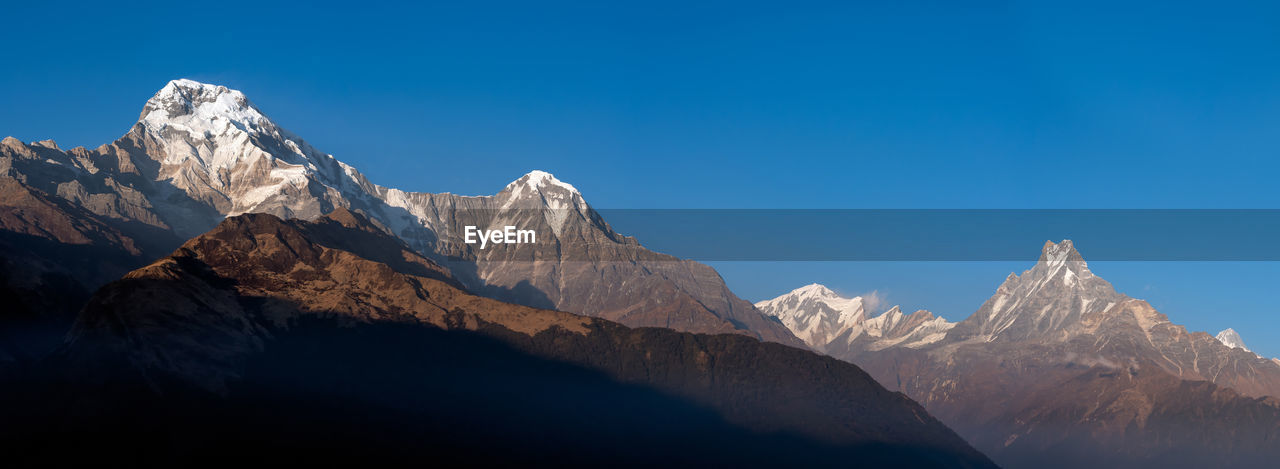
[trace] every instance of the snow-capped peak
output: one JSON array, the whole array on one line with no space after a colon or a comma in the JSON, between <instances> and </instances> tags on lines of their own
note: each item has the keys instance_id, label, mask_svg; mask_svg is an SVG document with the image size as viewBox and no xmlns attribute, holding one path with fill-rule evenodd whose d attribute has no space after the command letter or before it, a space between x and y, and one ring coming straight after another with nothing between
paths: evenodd
<instances>
[{"instance_id":1,"label":"snow-capped peak","mask_svg":"<svg viewBox=\"0 0 1280 469\"><path fill-rule=\"evenodd\" d=\"M544 216L556 235L560 235L565 224L571 215L588 219L589 209L580 192L573 186L558 179L550 173L539 170L533 170L507 185L498 196L505 197L501 209L524 208L543 209Z\"/></svg>"},{"instance_id":2,"label":"snow-capped peak","mask_svg":"<svg viewBox=\"0 0 1280 469\"><path fill-rule=\"evenodd\" d=\"M555 187L563 189L572 194L580 194L575 187L558 179L551 173L539 170L533 170L507 185L506 189L513 189L521 187L528 187L539 191L544 188L551 187Z\"/></svg>"},{"instance_id":3,"label":"snow-capped peak","mask_svg":"<svg viewBox=\"0 0 1280 469\"><path fill-rule=\"evenodd\" d=\"M773 299L756 303L757 308L766 314L776 317L795 334L817 351L830 353L851 347L860 341L870 341L869 348L875 350L898 344L911 348L921 347L941 340L955 324L923 310L907 315L896 305L876 317L870 317L863 297L845 298L823 285L815 283L799 288Z\"/></svg>"},{"instance_id":4,"label":"snow-capped peak","mask_svg":"<svg viewBox=\"0 0 1280 469\"><path fill-rule=\"evenodd\" d=\"M863 297L844 298L822 284L814 283L794 290L773 299L759 302L755 306L767 315L776 317L802 340L814 347L821 347L840 334L864 321L866 314Z\"/></svg>"},{"instance_id":5,"label":"snow-capped peak","mask_svg":"<svg viewBox=\"0 0 1280 469\"><path fill-rule=\"evenodd\" d=\"M225 133L232 128L251 133L258 133L261 127L271 123L247 98L242 92L222 86L202 83L187 79L177 79L170 82L148 100L140 117L141 123L155 133L170 127L198 135L216 135Z\"/></svg>"},{"instance_id":6,"label":"snow-capped peak","mask_svg":"<svg viewBox=\"0 0 1280 469\"><path fill-rule=\"evenodd\" d=\"M247 212L275 211L293 216L318 216L325 204L344 196L344 192L359 193L364 190L354 169L317 150L298 137L284 130L269 119L240 91L187 79L171 80L146 102L139 121L129 133L141 146L154 147L152 154L161 164L159 177L186 192L219 201L218 211L232 215ZM324 204L316 201L317 188L323 191Z\"/></svg>"},{"instance_id":7,"label":"snow-capped peak","mask_svg":"<svg viewBox=\"0 0 1280 469\"><path fill-rule=\"evenodd\" d=\"M843 297L824 285L816 283L813 283L796 289L777 298L759 303L763 304L777 302L780 300L787 300L800 302L807 301L819 301L839 310L853 302L857 302L859 311L861 308L862 298L857 296L850 298Z\"/></svg>"},{"instance_id":8,"label":"snow-capped peak","mask_svg":"<svg viewBox=\"0 0 1280 469\"><path fill-rule=\"evenodd\" d=\"M814 283L799 288L790 293L803 297L839 297L836 293L824 285L816 283Z\"/></svg>"},{"instance_id":9,"label":"snow-capped peak","mask_svg":"<svg viewBox=\"0 0 1280 469\"><path fill-rule=\"evenodd\" d=\"M1246 351L1250 351L1250 349L1246 347L1240 335L1231 327L1220 332L1216 336L1217 340L1228 347L1241 349Z\"/></svg>"},{"instance_id":10,"label":"snow-capped peak","mask_svg":"<svg viewBox=\"0 0 1280 469\"><path fill-rule=\"evenodd\" d=\"M1110 283L1092 273L1070 239L1059 242L1045 241L1038 263L1020 275L1010 273L994 294L972 318L971 324L979 324L978 335L989 341L1002 337L1010 340L1046 336L1061 338L1063 328L1078 324L1083 317L1104 311L1124 298Z\"/></svg>"}]
</instances>

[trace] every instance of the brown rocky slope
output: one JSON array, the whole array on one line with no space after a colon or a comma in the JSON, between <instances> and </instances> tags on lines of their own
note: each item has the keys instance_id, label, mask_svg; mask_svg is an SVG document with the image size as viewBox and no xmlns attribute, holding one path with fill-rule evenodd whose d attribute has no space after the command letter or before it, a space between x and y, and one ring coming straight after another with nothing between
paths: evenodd
<instances>
[{"instance_id":1,"label":"brown rocky slope","mask_svg":"<svg viewBox=\"0 0 1280 469\"><path fill-rule=\"evenodd\" d=\"M0 176L0 305L0 364L30 361L51 351L61 342L80 308L97 287L145 263L143 254L134 240L92 213L12 178Z\"/></svg>"},{"instance_id":2,"label":"brown rocky slope","mask_svg":"<svg viewBox=\"0 0 1280 469\"><path fill-rule=\"evenodd\" d=\"M584 464L728 463L749 465L812 464L891 464L900 466L989 467L991 463L907 397L886 390L855 366L806 351L736 335L701 335L654 328L630 328L605 320L502 303L461 291L447 270L416 253L359 214L341 210L313 222L281 220L271 215L237 215L171 254L101 289L83 312L65 348L54 358L70 372L46 378L53 390L38 392L40 402L52 394L71 394L70 404L50 418L21 405L5 421L36 421L38 430L15 440L49 452L86 434L128 435L94 447L112 454L133 454L139 435L150 436L147 462L170 461L197 454L231 458L245 451L295 449L301 459L415 460L525 463L550 460ZM59 435L55 443L31 435Z\"/></svg>"}]
</instances>

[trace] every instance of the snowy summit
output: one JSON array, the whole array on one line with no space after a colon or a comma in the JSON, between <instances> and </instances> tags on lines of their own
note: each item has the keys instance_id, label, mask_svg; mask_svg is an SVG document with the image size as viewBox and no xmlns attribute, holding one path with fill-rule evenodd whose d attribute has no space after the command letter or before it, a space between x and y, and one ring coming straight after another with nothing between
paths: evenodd
<instances>
[{"instance_id":1,"label":"snowy summit","mask_svg":"<svg viewBox=\"0 0 1280 469\"><path fill-rule=\"evenodd\" d=\"M1241 349L1246 351L1250 351L1250 349L1246 347L1241 337L1234 329L1229 328L1220 332L1216 335L1216 339L1228 347Z\"/></svg>"}]
</instances>

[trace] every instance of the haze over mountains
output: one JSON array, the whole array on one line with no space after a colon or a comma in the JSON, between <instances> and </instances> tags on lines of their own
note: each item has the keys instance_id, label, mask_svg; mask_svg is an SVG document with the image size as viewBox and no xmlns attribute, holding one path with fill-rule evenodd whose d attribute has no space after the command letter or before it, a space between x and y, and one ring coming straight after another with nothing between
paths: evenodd
<instances>
[{"instance_id":1,"label":"haze over mountains","mask_svg":"<svg viewBox=\"0 0 1280 469\"><path fill-rule=\"evenodd\" d=\"M121 453L150 431L172 434L143 460L153 463L176 462L189 455L212 451L217 459L248 457L259 444L305 447L301 460L403 461L423 456L434 461L515 463L551 457L562 463L585 464L618 459L630 463L703 462L828 464L848 459L907 466L992 467L988 460L905 396L887 391L855 366L801 350L737 335L697 335L656 328L633 329L605 320L508 304L466 293L449 273L361 215L340 208L314 221L284 220L263 213L233 216L174 252L100 289L79 317L67 343L47 361L67 370L75 388L55 388L78 403L67 411L40 395L6 392L23 405L4 409L28 431L16 441L40 446L64 439ZM487 447L502 447L497 454L473 454ZM102 427L113 428L111 435L92 437Z\"/></svg>"},{"instance_id":2,"label":"haze over mountains","mask_svg":"<svg viewBox=\"0 0 1280 469\"><path fill-rule=\"evenodd\" d=\"M1025 467L1059 464L1063 467L1103 464L1193 467L1200 464L1254 467L1280 458L1275 445L1280 431L1280 363L1249 353L1233 330L1215 337L1202 332L1189 332L1143 302L1117 292L1112 285L1093 273L1070 241L1045 244L1036 266L1019 275L1011 273L987 302L973 314L934 337L924 322L899 334L929 339L891 343L883 340L833 342L827 337L804 334L817 318L830 318L831 306L854 302L834 296L826 288L809 286L761 304L763 309L776 315L816 349L865 367L883 384L911 395L1002 465ZM860 314L850 314L851 321L835 325L855 331L863 321ZM798 317L815 318L801 323L787 319Z\"/></svg>"}]
</instances>

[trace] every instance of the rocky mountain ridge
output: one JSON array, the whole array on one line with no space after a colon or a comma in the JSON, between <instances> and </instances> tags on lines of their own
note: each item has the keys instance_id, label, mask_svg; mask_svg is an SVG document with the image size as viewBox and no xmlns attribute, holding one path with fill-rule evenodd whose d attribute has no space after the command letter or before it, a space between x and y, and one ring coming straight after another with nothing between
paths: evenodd
<instances>
[{"instance_id":1,"label":"rocky mountain ridge","mask_svg":"<svg viewBox=\"0 0 1280 469\"><path fill-rule=\"evenodd\" d=\"M286 218L314 219L341 207L367 214L419 252L448 267L468 289L505 301L608 318L635 326L657 326L697 332L737 333L798 346L802 344L786 327L770 319L730 291L712 267L648 251L637 242L614 231L585 201L575 188L542 171L531 171L492 196L470 197L449 194L415 193L375 185L357 170L320 151L270 120L239 91L188 80L173 80L147 101L137 123L119 140L92 150L79 148L63 151L50 141L26 144L9 137L0 142L0 174L85 208L147 247L145 257L156 257L189 238L210 229L227 216L248 213L267 213ZM464 226L501 227L510 225L539 232L535 245L509 245L482 250L463 241Z\"/></svg>"},{"instance_id":2,"label":"rocky mountain ridge","mask_svg":"<svg viewBox=\"0 0 1280 469\"><path fill-rule=\"evenodd\" d=\"M446 268L419 254L364 215L340 208L311 222L256 213L231 217L166 256L98 290L79 317L67 344L50 359L50 370L67 370L49 390L0 385L0 421L22 422L26 431L4 442L31 448L75 444L95 451L76 454L143 454L140 460L158 463L202 454L231 459L254 453L263 443L297 449L290 456L314 461L407 461L429 456L442 461L515 463L530 458L583 465L609 457L642 463L831 464L853 460L910 467L993 467L991 463L904 395L887 391L855 366L803 350L732 334L701 335L654 328L629 328L606 320L504 303L466 293ZM44 460L65 460L74 456L63 453ZM52 405L49 395L69 394Z\"/></svg>"},{"instance_id":3,"label":"rocky mountain ridge","mask_svg":"<svg viewBox=\"0 0 1280 469\"><path fill-rule=\"evenodd\" d=\"M897 305L877 316L869 317L862 297L845 298L825 286L814 283L772 299L756 303L756 307L766 314L777 318L814 350L838 356L852 349L860 350L864 349L875 350L896 346L915 348L924 346L942 339L955 324L924 310L905 315Z\"/></svg>"},{"instance_id":4,"label":"rocky mountain ridge","mask_svg":"<svg viewBox=\"0 0 1280 469\"><path fill-rule=\"evenodd\" d=\"M978 310L946 332L941 339L922 346L854 347L826 353L862 366L887 387L907 393L1001 464L1010 467L1077 467L1097 464L1164 467L1266 467L1280 456L1280 399L1280 361L1264 359L1205 333L1188 331L1143 301L1122 294L1091 271L1070 240L1058 243L1046 242L1035 265L1020 275L1011 273Z\"/></svg>"}]
</instances>

